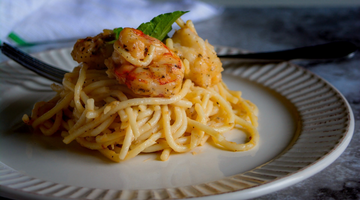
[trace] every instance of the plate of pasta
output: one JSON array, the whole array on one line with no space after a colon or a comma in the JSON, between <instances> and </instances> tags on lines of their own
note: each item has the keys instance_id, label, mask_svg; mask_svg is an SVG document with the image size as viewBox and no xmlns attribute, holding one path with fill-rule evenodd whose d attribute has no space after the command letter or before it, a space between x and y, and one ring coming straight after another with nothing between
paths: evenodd
<instances>
[{"instance_id":1,"label":"plate of pasta","mask_svg":"<svg viewBox=\"0 0 360 200\"><path fill-rule=\"evenodd\" d=\"M354 121L351 109L343 96L330 84L306 70L289 62L264 64L221 61L216 55L243 52L236 48L213 46L199 36L191 21L183 22L180 17L184 12L175 12L159 16L137 28L119 28L104 31L96 36L79 39L73 47L42 52L35 56L46 62L70 71L65 75L61 84L54 84L25 70L20 66L10 61L1 64L0 134L0 186L4 196L15 198L58 199L181 199L201 197L212 199L240 199L252 198L281 189L305 179L328 166L344 151L351 139L354 128ZM173 21L179 26L171 37L166 36ZM157 30L154 26L166 29L167 33ZM164 18L168 25L163 26Z\"/></svg>"}]
</instances>

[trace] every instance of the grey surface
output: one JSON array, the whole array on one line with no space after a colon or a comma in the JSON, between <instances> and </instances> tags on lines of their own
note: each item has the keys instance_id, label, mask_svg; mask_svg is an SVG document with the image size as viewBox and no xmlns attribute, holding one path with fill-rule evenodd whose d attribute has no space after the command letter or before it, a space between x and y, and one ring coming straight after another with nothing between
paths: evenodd
<instances>
[{"instance_id":1,"label":"grey surface","mask_svg":"<svg viewBox=\"0 0 360 200\"><path fill-rule=\"evenodd\" d=\"M352 8L341 7L321 8L258 8L226 8L221 15L212 19L194 24L200 36L209 40L210 44L235 47L253 51L266 51L279 50L340 40L346 40L351 41L360 46L360 7ZM331 165L317 174L299 183L282 190L257 198L260 199L360 199L360 102L360 53L353 58L348 60L299 62L297 63L323 78L338 89L346 98L350 104L354 114L356 122L354 136L349 146L341 156ZM70 46L73 42L58 44L53 44L22 48L29 52L36 52L54 48ZM0 62L6 59L0 54Z\"/></svg>"}]
</instances>

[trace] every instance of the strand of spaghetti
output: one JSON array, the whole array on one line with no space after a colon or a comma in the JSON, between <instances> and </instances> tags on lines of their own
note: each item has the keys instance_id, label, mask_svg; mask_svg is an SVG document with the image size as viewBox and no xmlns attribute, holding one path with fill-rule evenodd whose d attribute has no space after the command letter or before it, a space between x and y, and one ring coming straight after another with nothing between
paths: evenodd
<instances>
[{"instance_id":1,"label":"strand of spaghetti","mask_svg":"<svg viewBox=\"0 0 360 200\"><path fill-rule=\"evenodd\" d=\"M142 111L138 114L137 119L138 120L140 120L144 118L152 115L154 111L153 109L147 109Z\"/></svg>"},{"instance_id":2,"label":"strand of spaghetti","mask_svg":"<svg viewBox=\"0 0 360 200\"><path fill-rule=\"evenodd\" d=\"M107 119L111 116L109 113L107 114L103 114L98 117L97 120L94 120L89 123L87 123L73 131L72 133L63 139L63 141L65 144L69 144L72 141L77 137L88 131L93 128L97 126Z\"/></svg>"},{"instance_id":3,"label":"strand of spaghetti","mask_svg":"<svg viewBox=\"0 0 360 200\"><path fill-rule=\"evenodd\" d=\"M122 122L128 121L128 117L125 111L123 109L118 111L118 115L119 115Z\"/></svg>"},{"instance_id":4,"label":"strand of spaghetti","mask_svg":"<svg viewBox=\"0 0 360 200\"><path fill-rule=\"evenodd\" d=\"M115 152L108 149L99 149L98 151L106 157L116 162L120 162L119 155Z\"/></svg>"},{"instance_id":5,"label":"strand of spaghetti","mask_svg":"<svg viewBox=\"0 0 360 200\"><path fill-rule=\"evenodd\" d=\"M124 129L128 127L129 125L129 121L122 121L121 126L120 124L120 129Z\"/></svg>"},{"instance_id":6,"label":"strand of spaghetti","mask_svg":"<svg viewBox=\"0 0 360 200\"><path fill-rule=\"evenodd\" d=\"M136 121L136 123L140 133L141 134L140 128L146 124L151 118L151 116L148 116L146 117Z\"/></svg>"},{"instance_id":7,"label":"strand of spaghetti","mask_svg":"<svg viewBox=\"0 0 360 200\"><path fill-rule=\"evenodd\" d=\"M236 124L238 124L245 128L246 129L250 131L248 131L249 133L251 138L250 142L251 142L255 145L257 144L259 139L259 135L258 131L255 126L254 126L248 122L241 118L237 116L235 118L236 120Z\"/></svg>"},{"instance_id":8,"label":"strand of spaghetti","mask_svg":"<svg viewBox=\"0 0 360 200\"><path fill-rule=\"evenodd\" d=\"M225 140L225 137L220 134L220 133L216 131L212 128L208 126L196 121L197 120L192 120L191 118L187 117L188 123L189 126L193 126L195 128L202 130L211 136L219 141L221 141Z\"/></svg>"},{"instance_id":9,"label":"strand of spaghetti","mask_svg":"<svg viewBox=\"0 0 360 200\"><path fill-rule=\"evenodd\" d=\"M100 87L93 90L89 93L88 92L89 96L108 96L108 95L110 91L109 87L103 86L104 87Z\"/></svg>"},{"instance_id":10,"label":"strand of spaghetti","mask_svg":"<svg viewBox=\"0 0 360 200\"><path fill-rule=\"evenodd\" d=\"M144 124L144 125L140 127L140 134L142 134L150 129L157 123L158 123L159 120L161 116L161 112L162 111L158 110L154 112L154 114L150 120L145 123L147 124Z\"/></svg>"},{"instance_id":11,"label":"strand of spaghetti","mask_svg":"<svg viewBox=\"0 0 360 200\"><path fill-rule=\"evenodd\" d=\"M32 111L31 116L30 114L31 119L33 119L37 118L39 110L39 108L43 106L43 105L47 103L45 102L41 102L43 101L39 102L35 103L35 104Z\"/></svg>"},{"instance_id":12,"label":"strand of spaghetti","mask_svg":"<svg viewBox=\"0 0 360 200\"><path fill-rule=\"evenodd\" d=\"M191 108L193 104L193 103L187 100L179 100L179 101L172 103L172 105L186 108Z\"/></svg>"},{"instance_id":13,"label":"strand of spaghetti","mask_svg":"<svg viewBox=\"0 0 360 200\"><path fill-rule=\"evenodd\" d=\"M252 111L251 107L248 104L245 100L241 98L239 102L245 110L247 113L249 117L252 124L256 127L258 126L258 121L257 123L256 117Z\"/></svg>"},{"instance_id":14,"label":"strand of spaghetti","mask_svg":"<svg viewBox=\"0 0 360 200\"><path fill-rule=\"evenodd\" d=\"M113 115L111 116L98 126L89 133L90 136L95 136L99 134L104 130L108 128L115 119L117 116L118 115Z\"/></svg>"},{"instance_id":15,"label":"strand of spaghetti","mask_svg":"<svg viewBox=\"0 0 360 200\"><path fill-rule=\"evenodd\" d=\"M81 137L77 137L76 140L81 146L88 148L92 150L96 150L108 148L106 147L108 146L119 140L120 139L116 138L112 140L107 141L103 143L91 142L88 141Z\"/></svg>"},{"instance_id":16,"label":"strand of spaghetti","mask_svg":"<svg viewBox=\"0 0 360 200\"><path fill-rule=\"evenodd\" d=\"M191 139L190 136L185 136L181 137L177 139L176 138L176 142L180 144L184 144L189 143Z\"/></svg>"},{"instance_id":17,"label":"strand of spaghetti","mask_svg":"<svg viewBox=\"0 0 360 200\"><path fill-rule=\"evenodd\" d=\"M258 110L259 111L257 106L255 104L248 100L245 100L247 103L251 108L251 109L255 116L259 115L258 114Z\"/></svg>"},{"instance_id":18,"label":"strand of spaghetti","mask_svg":"<svg viewBox=\"0 0 360 200\"><path fill-rule=\"evenodd\" d=\"M101 107L101 108L95 110L91 110L89 109L86 113L86 117L87 119L91 119L98 118L104 111L105 107ZM94 99L90 99L88 100L94 101ZM89 102L86 104L89 105Z\"/></svg>"},{"instance_id":19,"label":"strand of spaghetti","mask_svg":"<svg viewBox=\"0 0 360 200\"><path fill-rule=\"evenodd\" d=\"M217 91L221 96L225 98L226 96L226 95L223 90L220 89L219 84L215 84L217 85L213 85L215 86L213 87L215 91Z\"/></svg>"},{"instance_id":20,"label":"strand of spaghetti","mask_svg":"<svg viewBox=\"0 0 360 200\"><path fill-rule=\"evenodd\" d=\"M184 21L180 18L179 18L175 21L177 25L181 28L185 27L185 25Z\"/></svg>"},{"instance_id":21,"label":"strand of spaghetti","mask_svg":"<svg viewBox=\"0 0 360 200\"><path fill-rule=\"evenodd\" d=\"M120 102L119 101L110 103L109 106L111 106L111 110L108 114L110 115L118 111L126 108L127 107L145 104L152 105L160 105L171 104L183 98L187 93L188 92L191 85L191 81L190 80L186 80L181 91L176 95L170 98L135 98Z\"/></svg>"},{"instance_id":22,"label":"strand of spaghetti","mask_svg":"<svg viewBox=\"0 0 360 200\"><path fill-rule=\"evenodd\" d=\"M80 69L79 67L75 67L72 72L71 72L64 74L64 79L70 80L75 79L77 79L79 74Z\"/></svg>"},{"instance_id":23,"label":"strand of spaghetti","mask_svg":"<svg viewBox=\"0 0 360 200\"><path fill-rule=\"evenodd\" d=\"M119 101L124 101L128 100L128 97L122 92L124 91L118 90L116 91L111 92L111 95L113 95L117 97L119 99L121 100Z\"/></svg>"},{"instance_id":24,"label":"strand of spaghetti","mask_svg":"<svg viewBox=\"0 0 360 200\"><path fill-rule=\"evenodd\" d=\"M120 91L133 97L143 97L140 95L138 95L134 93L131 89L127 88L127 86L125 85L116 84L111 86L110 86L112 91L116 92ZM112 92L111 94L113 94Z\"/></svg>"},{"instance_id":25,"label":"strand of spaghetti","mask_svg":"<svg viewBox=\"0 0 360 200\"><path fill-rule=\"evenodd\" d=\"M54 107L50 110L38 118L33 122L32 127L35 128L46 120L50 119L53 116L57 113L61 111L64 108L68 106L70 102L73 98L73 93L69 92L64 98L57 103L55 107Z\"/></svg>"},{"instance_id":26,"label":"strand of spaghetti","mask_svg":"<svg viewBox=\"0 0 360 200\"><path fill-rule=\"evenodd\" d=\"M78 113L82 113L84 111L84 107L82 105L80 101L80 95L86 76L86 71L88 67L88 65L84 64L82 64L82 66L80 70L79 76L75 85L74 92L74 99L73 99Z\"/></svg>"},{"instance_id":27,"label":"strand of spaghetti","mask_svg":"<svg viewBox=\"0 0 360 200\"><path fill-rule=\"evenodd\" d=\"M207 117L204 110L204 107L199 104L195 104L195 109L198 115L197 117L197 121L202 122L200 123L206 124L206 120L207 122L206 117Z\"/></svg>"},{"instance_id":28,"label":"strand of spaghetti","mask_svg":"<svg viewBox=\"0 0 360 200\"><path fill-rule=\"evenodd\" d=\"M177 140L179 138L185 133L188 125L187 120L186 111L183 109L181 109L182 124L178 130L173 134L173 138ZM176 144L178 143L177 141Z\"/></svg>"},{"instance_id":29,"label":"strand of spaghetti","mask_svg":"<svg viewBox=\"0 0 360 200\"><path fill-rule=\"evenodd\" d=\"M203 88L199 87L194 87L194 90L200 90L204 92L208 92L212 95L211 96L210 98L212 98L217 102L219 103L221 107L223 107L225 112L228 114L227 123L232 124L234 124L235 118L235 116L232 110L232 108L230 104L219 94L213 90L214 89L208 88L207 90Z\"/></svg>"},{"instance_id":30,"label":"strand of spaghetti","mask_svg":"<svg viewBox=\"0 0 360 200\"><path fill-rule=\"evenodd\" d=\"M212 127L213 129L221 133L223 133L231 130L235 127L232 125L222 125L224 126L216 127Z\"/></svg>"},{"instance_id":31,"label":"strand of spaghetti","mask_svg":"<svg viewBox=\"0 0 360 200\"><path fill-rule=\"evenodd\" d=\"M186 22L186 26L197 35L196 29L195 29L194 25L191 20L187 20ZM201 45L203 47L206 45Z\"/></svg>"},{"instance_id":32,"label":"strand of spaghetti","mask_svg":"<svg viewBox=\"0 0 360 200\"><path fill-rule=\"evenodd\" d=\"M133 133L130 126L126 128L125 138L123 142L123 143L119 156L120 160L124 160L128 152L130 146L133 139Z\"/></svg>"},{"instance_id":33,"label":"strand of spaghetti","mask_svg":"<svg viewBox=\"0 0 360 200\"><path fill-rule=\"evenodd\" d=\"M156 140L160 138L162 135L162 131L160 131L156 133L151 135L149 138L139 145L137 146L133 149L129 151L124 160L127 160L134 157L140 153L146 148L156 143Z\"/></svg>"},{"instance_id":34,"label":"strand of spaghetti","mask_svg":"<svg viewBox=\"0 0 360 200\"><path fill-rule=\"evenodd\" d=\"M205 93L202 100L201 105L205 110L206 108L206 107L208 103L210 98L210 94L209 93Z\"/></svg>"},{"instance_id":35,"label":"strand of spaghetti","mask_svg":"<svg viewBox=\"0 0 360 200\"><path fill-rule=\"evenodd\" d=\"M141 112L143 112L147 110L148 110L146 105L139 105L138 107Z\"/></svg>"},{"instance_id":36,"label":"strand of spaghetti","mask_svg":"<svg viewBox=\"0 0 360 200\"><path fill-rule=\"evenodd\" d=\"M218 114L220 109L218 104L214 104L213 102L213 108L212 108L210 113L209 116L212 116Z\"/></svg>"},{"instance_id":37,"label":"strand of spaghetti","mask_svg":"<svg viewBox=\"0 0 360 200\"><path fill-rule=\"evenodd\" d=\"M169 106L166 105L162 106L162 119L163 129L166 140L171 148L175 151L178 152L184 152L190 149L185 146L179 145L174 141L173 134L172 135L170 124L170 119L168 107Z\"/></svg>"},{"instance_id":38,"label":"strand of spaghetti","mask_svg":"<svg viewBox=\"0 0 360 200\"><path fill-rule=\"evenodd\" d=\"M155 47L154 45L150 45L148 52L146 56L143 60L140 60L135 58L128 52L119 45L119 41L116 41L114 44L114 50L118 52L122 57L135 66L144 67L149 65L153 59L155 54Z\"/></svg>"},{"instance_id":39,"label":"strand of spaghetti","mask_svg":"<svg viewBox=\"0 0 360 200\"><path fill-rule=\"evenodd\" d=\"M84 102L88 102L87 101L89 98L87 94L83 91L81 91L80 94L80 100Z\"/></svg>"},{"instance_id":40,"label":"strand of spaghetti","mask_svg":"<svg viewBox=\"0 0 360 200\"><path fill-rule=\"evenodd\" d=\"M128 100L127 96L121 91L119 91L121 90L111 91L110 95L116 96L120 101L124 101ZM117 112L120 116L122 122L121 128L125 127L124 126L124 123L128 121L129 120L129 116L130 115L126 114L126 110L121 110ZM104 110L104 114L107 114L110 110L114 109L114 104L117 104L115 103L109 103L105 108Z\"/></svg>"},{"instance_id":41,"label":"strand of spaghetti","mask_svg":"<svg viewBox=\"0 0 360 200\"><path fill-rule=\"evenodd\" d=\"M174 134L172 133L174 133L179 129L182 124L182 117L181 108L177 107L174 107L175 117L175 121L171 126L171 132L173 136Z\"/></svg>"},{"instance_id":42,"label":"strand of spaghetti","mask_svg":"<svg viewBox=\"0 0 360 200\"><path fill-rule=\"evenodd\" d=\"M174 50L173 44L173 40L171 38L167 38L165 42L166 46L171 50Z\"/></svg>"},{"instance_id":43,"label":"strand of spaghetti","mask_svg":"<svg viewBox=\"0 0 360 200\"><path fill-rule=\"evenodd\" d=\"M89 113L88 110L92 110L94 105L94 101L93 99L89 99L87 102L86 107L86 112L83 112L80 117L76 122L74 125L75 126L72 126L68 132L70 133L68 134L71 134L85 123Z\"/></svg>"},{"instance_id":44,"label":"strand of spaghetti","mask_svg":"<svg viewBox=\"0 0 360 200\"><path fill-rule=\"evenodd\" d=\"M139 126L140 127L141 127L147 123L150 118L150 116L145 118L144 118L140 120L136 121L136 125L138 128L141 135L141 133ZM120 126L120 129L124 129L128 127L130 124L129 122L124 123L122 122Z\"/></svg>"},{"instance_id":45,"label":"strand of spaghetti","mask_svg":"<svg viewBox=\"0 0 360 200\"><path fill-rule=\"evenodd\" d=\"M250 139L247 143L243 144L237 144L237 143L225 140L219 141L215 138L214 137L214 142L219 144L225 148L229 150L236 151L245 151L249 150L254 147L257 144L259 136L257 131L255 127L249 123L237 116L236 117L236 123L242 126L246 129L247 129L248 134L250 134Z\"/></svg>"},{"instance_id":46,"label":"strand of spaghetti","mask_svg":"<svg viewBox=\"0 0 360 200\"><path fill-rule=\"evenodd\" d=\"M145 153L157 152L158 151L163 150L169 147L170 146L166 143L158 143L160 144L155 144L144 149L142 152Z\"/></svg>"},{"instance_id":47,"label":"strand of spaghetti","mask_svg":"<svg viewBox=\"0 0 360 200\"><path fill-rule=\"evenodd\" d=\"M101 143L111 140L117 139L123 136L125 136L126 130L123 130L119 131L115 131L108 134L100 135L97 136L95 140L97 141L95 142Z\"/></svg>"},{"instance_id":48,"label":"strand of spaghetti","mask_svg":"<svg viewBox=\"0 0 360 200\"><path fill-rule=\"evenodd\" d=\"M201 140L199 145L202 146L204 145L210 136L210 135L205 134L203 138Z\"/></svg>"},{"instance_id":49,"label":"strand of spaghetti","mask_svg":"<svg viewBox=\"0 0 360 200\"><path fill-rule=\"evenodd\" d=\"M239 99L235 97L231 94L230 94L226 88L224 88L222 83L221 82L217 84L218 88L219 88L220 94L224 94L221 96L223 96L229 101L234 104L236 104L239 100Z\"/></svg>"},{"instance_id":50,"label":"strand of spaghetti","mask_svg":"<svg viewBox=\"0 0 360 200\"><path fill-rule=\"evenodd\" d=\"M252 142L248 142L244 144L238 144L234 142L228 141L227 140L219 141L215 138L213 138L214 142L219 144L225 148L225 149L233 151L245 151L249 150L255 146Z\"/></svg>"},{"instance_id":51,"label":"strand of spaghetti","mask_svg":"<svg viewBox=\"0 0 360 200\"><path fill-rule=\"evenodd\" d=\"M205 112L207 117L209 117L212 111L213 107L213 101L208 101L207 105L206 106Z\"/></svg>"},{"instance_id":52,"label":"strand of spaghetti","mask_svg":"<svg viewBox=\"0 0 360 200\"><path fill-rule=\"evenodd\" d=\"M132 108L130 107L129 107L125 109L125 111L129 118L129 123L131 127L133 134L135 138L135 139L140 136L139 128L136 122L136 119Z\"/></svg>"},{"instance_id":53,"label":"strand of spaghetti","mask_svg":"<svg viewBox=\"0 0 360 200\"><path fill-rule=\"evenodd\" d=\"M227 89L230 94L237 98L241 98L242 94L242 92L240 91L235 91L229 90Z\"/></svg>"},{"instance_id":54,"label":"strand of spaghetti","mask_svg":"<svg viewBox=\"0 0 360 200\"><path fill-rule=\"evenodd\" d=\"M185 70L185 74L189 74L190 72L190 65L189 61L185 58L183 60L183 65L185 69L184 72Z\"/></svg>"},{"instance_id":55,"label":"strand of spaghetti","mask_svg":"<svg viewBox=\"0 0 360 200\"><path fill-rule=\"evenodd\" d=\"M189 149L194 149L196 147L200 140L200 130L194 129L192 130L191 131L191 137L190 135L191 139L190 142Z\"/></svg>"},{"instance_id":56,"label":"strand of spaghetti","mask_svg":"<svg viewBox=\"0 0 360 200\"><path fill-rule=\"evenodd\" d=\"M165 139L161 139L161 138L157 140L156 143L146 148L142 151L142 153L151 152L153 152L163 150L166 148L169 148L169 146Z\"/></svg>"},{"instance_id":57,"label":"strand of spaghetti","mask_svg":"<svg viewBox=\"0 0 360 200\"><path fill-rule=\"evenodd\" d=\"M40 126L40 129L43 134L48 136L54 134L59 128L61 124L62 120L62 111L61 111L57 113L56 114L55 120L52 126L48 129L47 130L44 126Z\"/></svg>"},{"instance_id":58,"label":"strand of spaghetti","mask_svg":"<svg viewBox=\"0 0 360 200\"><path fill-rule=\"evenodd\" d=\"M111 131L109 128L106 129L101 132L104 133L99 135L104 135L111 134L112 133L112 129ZM99 136L98 134L95 138Z\"/></svg>"},{"instance_id":59,"label":"strand of spaghetti","mask_svg":"<svg viewBox=\"0 0 360 200\"><path fill-rule=\"evenodd\" d=\"M195 129L190 133L192 133L191 136L190 149L192 149L196 147L200 142L202 138L204 135L204 131L200 129ZM204 110L203 110L202 106L198 103L196 103L195 106L195 111L197 112L197 116L196 121L200 122L200 123L204 124L206 123Z\"/></svg>"},{"instance_id":60,"label":"strand of spaghetti","mask_svg":"<svg viewBox=\"0 0 360 200\"><path fill-rule=\"evenodd\" d=\"M253 143L253 137L248 143L244 144L238 144L234 142L228 141L226 140L224 136L223 136L213 129L194 120L188 119L190 125L195 127L196 128L204 130L205 132L213 137L214 142L219 144L223 146L226 149L234 151L245 151L250 149L254 147L255 146Z\"/></svg>"},{"instance_id":61,"label":"strand of spaghetti","mask_svg":"<svg viewBox=\"0 0 360 200\"><path fill-rule=\"evenodd\" d=\"M62 85L58 85L54 83L50 85L51 89L57 93L58 94L54 96L54 97L58 96L59 92L60 94L62 90L63 92L64 87Z\"/></svg>"},{"instance_id":62,"label":"strand of spaghetti","mask_svg":"<svg viewBox=\"0 0 360 200\"><path fill-rule=\"evenodd\" d=\"M111 96L108 96L103 99L105 102L106 103L110 103L114 101L117 101L117 99L116 99ZM104 109L104 110L105 115L107 111Z\"/></svg>"},{"instance_id":63,"label":"strand of spaghetti","mask_svg":"<svg viewBox=\"0 0 360 200\"><path fill-rule=\"evenodd\" d=\"M160 124L161 123L158 123L152 127L148 130L143 133L137 138L137 142L146 140L146 139L150 137L151 135L152 134L159 131L162 127Z\"/></svg>"},{"instance_id":64,"label":"strand of spaghetti","mask_svg":"<svg viewBox=\"0 0 360 200\"><path fill-rule=\"evenodd\" d=\"M75 83L74 85L68 78L64 78L62 82L62 84L64 87L64 88L69 90L73 92L75 87Z\"/></svg>"},{"instance_id":65,"label":"strand of spaghetti","mask_svg":"<svg viewBox=\"0 0 360 200\"><path fill-rule=\"evenodd\" d=\"M64 78L74 78L78 77L78 76L80 69L80 65L79 65L75 67L74 67L72 71L68 73L64 74Z\"/></svg>"},{"instance_id":66,"label":"strand of spaghetti","mask_svg":"<svg viewBox=\"0 0 360 200\"><path fill-rule=\"evenodd\" d=\"M110 86L118 84L117 80L115 79L105 79L107 80L102 80L94 82L88 85L83 88L83 91L87 94L92 93L90 92L98 88L103 87Z\"/></svg>"},{"instance_id":67,"label":"strand of spaghetti","mask_svg":"<svg viewBox=\"0 0 360 200\"><path fill-rule=\"evenodd\" d=\"M160 156L160 159L163 161L167 161L169 158L171 152L171 148L167 148L163 150Z\"/></svg>"},{"instance_id":68,"label":"strand of spaghetti","mask_svg":"<svg viewBox=\"0 0 360 200\"><path fill-rule=\"evenodd\" d=\"M41 125L39 126L42 126L48 129L49 127L50 129L53 125L53 122L50 121L52 120L47 120Z\"/></svg>"},{"instance_id":69,"label":"strand of spaghetti","mask_svg":"<svg viewBox=\"0 0 360 200\"><path fill-rule=\"evenodd\" d=\"M67 131L61 131L60 135L63 137L64 137L69 134L68 133Z\"/></svg>"}]
</instances>

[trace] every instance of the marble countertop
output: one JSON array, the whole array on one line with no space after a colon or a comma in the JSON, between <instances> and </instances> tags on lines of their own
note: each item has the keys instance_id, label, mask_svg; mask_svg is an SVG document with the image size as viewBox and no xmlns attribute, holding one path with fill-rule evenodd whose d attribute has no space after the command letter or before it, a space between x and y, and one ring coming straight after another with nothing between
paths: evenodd
<instances>
[{"instance_id":1,"label":"marble countertop","mask_svg":"<svg viewBox=\"0 0 360 200\"><path fill-rule=\"evenodd\" d=\"M343 7L337 8L290 8L258 7L254 8L246 7L237 7L233 8L226 8L221 15L209 20L196 23L195 25L199 35L215 45L236 47L256 52L279 50L323 43L333 41L344 40L351 41L360 47L360 7L352 8ZM308 179L282 190L255 199L360 199L360 150L359 146L360 140L360 52L351 59L344 59L332 61L304 61L297 63L321 77L338 89L346 98L352 108L356 122L353 138L345 152L331 165ZM28 52L35 52L55 48L70 46L73 42L54 44L23 48ZM7 59L0 54L0 62Z\"/></svg>"}]
</instances>

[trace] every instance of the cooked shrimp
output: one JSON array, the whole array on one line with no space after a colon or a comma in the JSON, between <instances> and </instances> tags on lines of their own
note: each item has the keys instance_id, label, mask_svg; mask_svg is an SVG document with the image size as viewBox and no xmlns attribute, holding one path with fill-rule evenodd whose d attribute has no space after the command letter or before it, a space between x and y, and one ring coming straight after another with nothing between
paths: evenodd
<instances>
[{"instance_id":1,"label":"cooked shrimp","mask_svg":"<svg viewBox=\"0 0 360 200\"><path fill-rule=\"evenodd\" d=\"M104 32L99 34L94 37L88 37L84 39L79 39L75 44L71 53L73 59L79 63L83 62L87 64L89 68L96 69L102 69L107 67L104 64L104 60L112 55L113 49L113 45L107 42L115 39L113 31L109 30L104 30Z\"/></svg>"},{"instance_id":2,"label":"cooked shrimp","mask_svg":"<svg viewBox=\"0 0 360 200\"><path fill-rule=\"evenodd\" d=\"M207 40L204 41L201 37L198 36L191 22L187 22L181 29L176 31L172 37L173 42L174 52L183 59L187 59L190 65L188 70L185 75L185 79L190 79L197 85L203 87L210 87L220 82L221 80L221 72L223 71L222 64L220 60L217 56L213 46L209 44Z\"/></svg>"},{"instance_id":3,"label":"cooked shrimp","mask_svg":"<svg viewBox=\"0 0 360 200\"><path fill-rule=\"evenodd\" d=\"M138 30L131 28L125 28L120 32L119 39L114 44L114 51L111 58L106 60L105 64L109 69L110 74L116 77L120 84L124 84L136 94L155 97L168 97L178 93L180 91L184 76L184 68L180 59L176 54L166 47L166 45L157 39L149 36Z\"/></svg>"}]
</instances>

